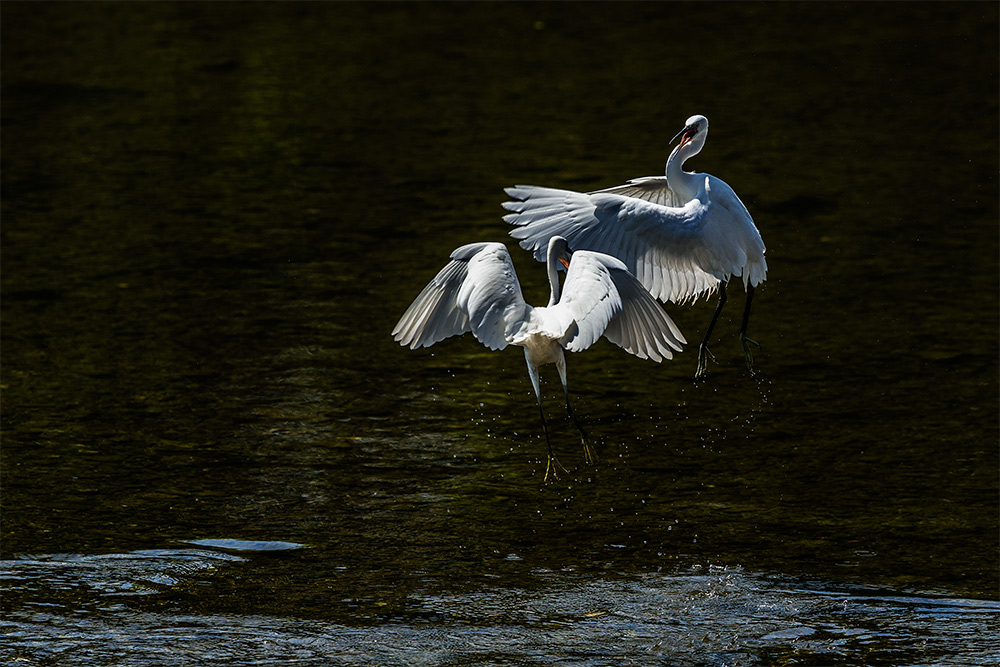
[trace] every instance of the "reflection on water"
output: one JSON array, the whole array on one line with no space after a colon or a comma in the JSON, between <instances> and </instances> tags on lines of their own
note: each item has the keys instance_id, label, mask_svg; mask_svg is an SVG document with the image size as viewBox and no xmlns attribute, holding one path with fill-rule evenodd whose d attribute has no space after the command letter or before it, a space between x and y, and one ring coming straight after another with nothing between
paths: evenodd
<instances>
[{"instance_id":1,"label":"reflection on water","mask_svg":"<svg viewBox=\"0 0 1000 667\"><path fill-rule=\"evenodd\" d=\"M217 664L272 661L279 650L306 663L621 663L880 664L987 662L981 639L996 623L997 595L998 400L997 61L996 4L350 3L4 3L2 50L2 489L5 650L37 662L107 663L115 648L134 664L179 662L174 646ZM489 352L467 336L418 351L401 349L388 334L408 303L460 243L505 239L502 187L522 182L590 190L661 171L676 124L695 112L712 118L712 139L690 166L720 176L742 195L768 246L769 279L755 297L751 336L764 346L749 375L736 337L740 309L722 315L708 379L691 382L692 351L660 366L632 358L606 342L569 359L573 406L600 451L597 465L584 465L573 425L561 416L557 380L543 373L555 451L571 472L544 485L544 442L520 351ZM528 301L545 301L545 276L532 259L509 244ZM668 309L689 339L699 340L714 303Z\"/></svg>"},{"instance_id":2,"label":"reflection on water","mask_svg":"<svg viewBox=\"0 0 1000 667\"><path fill-rule=\"evenodd\" d=\"M210 571L223 578L247 564L244 559L196 550L161 550L110 556L48 556L0 563L6 590L26 603L8 608L3 624L6 640L0 656L7 660L57 660L64 665L120 664L204 665L253 664L329 664L358 665L563 664L594 665L649 664L738 666L756 664L976 665L993 664L1000 656L994 636L1000 625L1000 603L956 598L907 596L864 589L828 590L723 567L697 567L679 574L645 573L613 578L547 571L533 573L540 585L531 589L492 586L464 594L432 595L416 591L407 598L405 616L349 625L256 614L193 615L132 609L126 596L154 585L162 590L181 589ZM87 595L75 600L75 613L63 612L64 603L45 602L62 598L67 589L84 586L102 603L88 606Z\"/></svg>"}]
</instances>

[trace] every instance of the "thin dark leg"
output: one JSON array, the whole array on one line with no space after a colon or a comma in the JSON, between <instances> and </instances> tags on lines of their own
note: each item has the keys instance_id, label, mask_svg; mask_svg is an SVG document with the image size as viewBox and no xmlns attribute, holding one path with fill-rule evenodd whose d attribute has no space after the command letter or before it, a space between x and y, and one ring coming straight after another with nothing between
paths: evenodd
<instances>
[{"instance_id":1,"label":"thin dark leg","mask_svg":"<svg viewBox=\"0 0 1000 667\"><path fill-rule=\"evenodd\" d=\"M584 448L585 460L589 463L594 463L597 457L588 444L588 438L582 426L575 416L571 408L567 377L565 357L563 355L556 363L565 396L567 413L572 419L581 434L581 442Z\"/></svg>"},{"instance_id":2,"label":"thin dark leg","mask_svg":"<svg viewBox=\"0 0 1000 667\"><path fill-rule=\"evenodd\" d=\"M720 285L720 295L718 304L702 342L699 348L695 378L703 377L707 370L707 357L710 356L714 362L715 358L709 350L708 345L711 335L721 312L727 300L726 283L722 282Z\"/></svg>"},{"instance_id":3,"label":"thin dark leg","mask_svg":"<svg viewBox=\"0 0 1000 667\"><path fill-rule=\"evenodd\" d=\"M557 470L561 470L566 473L566 469L558 462L553 453L550 440L547 424L542 407L540 396L538 402L540 415L547 446L547 463L545 475L542 481L547 481L551 472L553 477L557 477Z\"/></svg>"},{"instance_id":4,"label":"thin dark leg","mask_svg":"<svg viewBox=\"0 0 1000 667\"><path fill-rule=\"evenodd\" d=\"M557 469L566 470L558 463L553 454L546 419L545 419L540 390L540 380L537 366L533 365L529 355L528 348L525 348L525 355L528 367L529 375L535 392L547 447L547 463L544 481L547 481L550 473L555 477ZM565 379L563 379L563 384L565 388Z\"/></svg>"},{"instance_id":5,"label":"thin dark leg","mask_svg":"<svg viewBox=\"0 0 1000 667\"><path fill-rule=\"evenodd\" d=\"M753 343L759 350L760 344L746 336L751 307L751 304L755 289L752 285L747 284L747 294L744 312L739 337L743 348L748 369L753 372L753 358L749 348L748 343Z\"/></svg>"},{"instance_id":6,"label":"thin dark leg","mask_svg":"<svg viewBox=\"0 0 1000 667\"><path fill-rule=\"evenodd\" d=\"M580 432L581 436L581 441L584 449L585 459L587 463L592 463L596 462L597 458L596 452L589 445L589 439L585 431L580 423L575 416L570 405L568 389L564 387L566 399L566 406L567 412Z\"/></svg>"}]
</instances>

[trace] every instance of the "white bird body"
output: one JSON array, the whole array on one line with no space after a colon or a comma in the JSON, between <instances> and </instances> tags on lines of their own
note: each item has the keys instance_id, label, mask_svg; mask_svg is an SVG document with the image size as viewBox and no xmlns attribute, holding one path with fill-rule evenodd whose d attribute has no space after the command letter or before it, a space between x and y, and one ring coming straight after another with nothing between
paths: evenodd
<instances>
[{"instance_id":1,"label":"white bird body","mask_svg":"<svg viewBox=\"0 0 1000 667\"><path fill-rule=\"evenodd\" d=\"M748 295L744 325L740 332L749 365L751 361L745 338L746 322L754 288L766 279L765 245L746 207L728 184L709 174L684 172L683 163L703 148L709 124L704 116L691 116L680 134L684 136L667 161L664 176L639 177L619 186L586 193L522 184L505 190L514 199L503 204L510 212L503 219L517 227L509 233L526 249L533 251L536 259L543 260L548 239L555 235L565 237L574 248L598 251L619 258L654 297L683 304L720 289L720 304L700 350L698 375L703 374L707 341L725 299L725 284L734 276L742 279Z\"/></svg>"},{"instance_id":2,"label":"white bird body","mask_svg":"<svg viewBox=\"0 0 1000 667\"><path fill-rule=\"evenodd\" d=\"M546 330L545 325L548 314L545 308L532 309L528 322L527 320L518 331L508 339L511 344L523 347L529 364L536 367L552 363L558 363L564 358L563 349L559 343L565 334L561 335L558 331Z\"/></svg>"},{"instance_id":3,"label":"white bird body","mask_svg":"<svg viewBox=\"0 0 1000 667\"><path fill-rule=\"evenodd\" d=\"M548 444L548 432L541 404L538 367L551 363L557 365L566 398L567 410L572 417L566 377L565 350L581 351L593 345L602 335L635 356L659 362L669 358L687 342L669 316L618 259L599 253L582 251L570 255L566 240L555 236L547 242L547 268L550 285L550 300L546 307L533 307L525 302L509 253L501 243L472 243L454 250L450 261L420 293L391 332L397 342L412 349L429 346L447 337L470 332L489 349L502 349L509 345L522 346L537 399ZM561 290L557 270L560 261L569 268ZM583 429L573 417L583 437L588 460L592 457ZM548 475L555 462L549 445Z\"/></svg>"}]
</instances>

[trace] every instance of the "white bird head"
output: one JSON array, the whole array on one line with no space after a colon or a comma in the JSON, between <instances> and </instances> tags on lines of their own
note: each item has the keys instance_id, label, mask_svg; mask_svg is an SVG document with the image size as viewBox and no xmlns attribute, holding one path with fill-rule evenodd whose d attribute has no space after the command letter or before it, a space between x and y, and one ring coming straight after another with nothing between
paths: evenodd
<instances>
[{"instance_id":1,"label":"white bird head","mask_svg":"<svg viewBox=\"0 0 1000 667\"><path fill-rule=\"evenodd\" d=\"M670 143L672 143L681 137L681 142L674 151L677 151L689 144L691 144L689 155L697 154L703 146L708 132L709 123L707 118L702 115L694 115L688 118L683 129L674 136Z\"/></svg>"},{"instance_id":2,"label":"white bird head","mask_svg":"<svg viewBox=\"0 0 1000 667\"><path fill-rule=\"evenodd\" d=\"M567 269L569 268L572 252L569 247L568 241L564 237L558 236L554 236L550 238L548 246L548 257L551 264L557 262Z\"/></svg>"}]
</instances>

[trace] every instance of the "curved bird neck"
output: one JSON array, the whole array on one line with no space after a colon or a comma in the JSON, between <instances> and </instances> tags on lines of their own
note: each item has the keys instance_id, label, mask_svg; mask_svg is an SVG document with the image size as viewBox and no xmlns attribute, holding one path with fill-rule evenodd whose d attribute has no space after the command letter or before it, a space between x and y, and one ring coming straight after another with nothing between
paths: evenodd
<instances>
[{"instance_id":1,"label":"curved bird neck","mask_svg":"<svg viewBox=\"0 0 1000 667\"><path fill-rule=\"evenodd\" d=\"M702 149L703 141L696 140L675 148L666 162L665 173L668 186L678 197L682 203L689 201L697 195L699 187L699 178L696 173L683 171L683 163Z\"/></svg>"},{"instance_id":2,"label":"curved bird neck","mask_svg":"<svg viewBox=\"0 0 1000 667\"><path fill-rule=\"evenodd\" d=\"M558 274L558 261L556 253L550 246L547 259L547 272L550 285L550 298L548 304L549 308L555 305L559 302L560 296L560 286Z\"/></svg>"}]
</instances>

